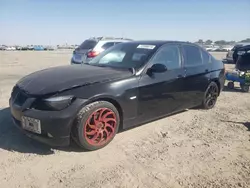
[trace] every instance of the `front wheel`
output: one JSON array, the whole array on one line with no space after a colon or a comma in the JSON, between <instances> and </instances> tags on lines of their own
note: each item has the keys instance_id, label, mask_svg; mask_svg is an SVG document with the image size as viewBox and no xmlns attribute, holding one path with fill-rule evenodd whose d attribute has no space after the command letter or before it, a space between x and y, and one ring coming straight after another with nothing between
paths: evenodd
<instances>
[{"instance_id":1,"label":"front wheel","mask_svg":"<svg viewBox=\"0 0 250 188\"><path fill-rule=\"evenodd\" d=\"M81 147L87 150L96 150L104 147L110 143L115 136L118 130L120 122L119 114L117 110L114 105L108 102L104 101L98 101L87 105L78 113L76 121L76 125L73 131L73 137L77 144Z\"/></svg>"},{"instance_id":2,"label":"front wheel","mask_svg":"<svg viewBox=\"0 0 250 188\"><path fill-rule=\"evenodd\" d=\"M215 105L217 101L217 99L219 95L219 90L218 86L215 82L211 82L208 86L206 90L202 104L203 109L212 109Z\"/></svg>"}]
</instances>

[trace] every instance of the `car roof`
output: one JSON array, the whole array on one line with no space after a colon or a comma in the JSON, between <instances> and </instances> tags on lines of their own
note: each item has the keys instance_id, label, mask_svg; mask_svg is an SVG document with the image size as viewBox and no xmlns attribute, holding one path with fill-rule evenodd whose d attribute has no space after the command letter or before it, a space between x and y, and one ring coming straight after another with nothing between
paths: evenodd
<instances>
[{"instance_id":1,"label":"car roof","mask_svg":"<svg viewBox=\"0 0 250 188\"><path fill-rule=\"evenodd\" d=\"M98 42L103 41L107 42L105 41L132 41L132 39L124 38L110 37L91 37L85 40L92 40Z\"/></svg>"},{"instance_id":2,"label":"car roof","mask_svg":"<svg viewBox=\"0 0 250 188\"><path fill-rule=\"evenodd\" d=\"M250 43L246 43L244 42L242 43L237 43L234 45L234 49L237 48L239 48L250 45Z\"/></svg>"},{"instance_id":3,"label":"car roof","mask_svg":"<svg viewBox=\"0 0 250 188\"><path fill-rule=\"evenodd\" d=\"M198 45L195 44L190 42L179 41L163 40L138 40L134 41L131 41L127 43L143 44L147 45L145 44L147 44L160 46L166 44L171 44L169 43L176 44L190 44L198 46Z\"/></svg>"},{"instance_id":4,"label":"car roof","mask_svg":"<svg viewBox=\"0 0 250 188\"><path fill-rule=\"evenodd\" d=\"M250 43L248 42L239 42L238 44L237 42L235 46L240 45L247 46L245 45L250 45Z\"/></svg>"},{"instance_id":5,"label":"car roof","mask_svg":"<svg viewBox=\"0 0 250 188\"><path fill-rule=\"evenodd\" d=\"M242 51L246 51L250 50L250 45L244 45L246 46L239 47L238 50L239 51L244 50Z\"/></svg>"}]
</instances>

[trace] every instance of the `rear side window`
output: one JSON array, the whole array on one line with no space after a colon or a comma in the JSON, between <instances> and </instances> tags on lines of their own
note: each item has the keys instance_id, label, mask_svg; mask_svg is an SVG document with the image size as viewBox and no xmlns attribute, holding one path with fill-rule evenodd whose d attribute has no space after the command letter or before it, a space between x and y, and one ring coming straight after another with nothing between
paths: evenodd
<instances>
[{"instance_id":1,"label":"rear side window","mask_svg":"<svg viewBox=\"0 0 250 188\"><path fill-rule=\"evenodd\" d=\"M92 49L96 46L97 42L98 41L92 40L86 40L78 47L81 49Z\"/></svg>"},{"instance_id":2,"label":"rear side window","mask_svg":"<svg viewBox=\"0 0 250 188\"><path fill-rule=\"evenodd\" d=\"M205 64L210 63L210 54L204 50L202 50L202 55L203 63Z\"/></svg>"},{"instance_id":3,"label":"rear side window","mask_svg":"<svg viewBox=\"0 0 250 188\"><path fill-rule=\"evenodd\" d=\"M114 46L115 43L113 42L109 42L105 43L102 47L102 49L106 50L107 49L113 46Z\"/></svg>"},{"instance_id":4,"label":"rear side window","mask_svg":"<svg viewBox=\"0 0 250 188\"><path fill-rule=\"evenodd\" d=\"M184 58L185 66L190 66L201 65L202 63L202 58L200 50L198 47L190 45L183 45Z\"/></svg>"}]
</instances>

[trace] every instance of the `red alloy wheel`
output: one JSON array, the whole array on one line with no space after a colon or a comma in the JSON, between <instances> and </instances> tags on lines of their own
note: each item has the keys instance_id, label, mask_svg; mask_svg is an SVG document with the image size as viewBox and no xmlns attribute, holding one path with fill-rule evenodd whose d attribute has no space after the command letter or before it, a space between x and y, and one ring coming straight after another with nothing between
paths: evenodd
<instances>
[{"instance_id":1,"label":"red alloy wheel","mask_svg":"<svg viewBox=\"0 0 250 188\"><path fill-rule=\"evenodd\" d=\"M108 108L99 108L90 115L87 120L84 127L84 136L86 140L90 145L95 146L102 146L114 137L116 128L117 126L117 118L115 112Z\"/></svg>"}]
</instances>

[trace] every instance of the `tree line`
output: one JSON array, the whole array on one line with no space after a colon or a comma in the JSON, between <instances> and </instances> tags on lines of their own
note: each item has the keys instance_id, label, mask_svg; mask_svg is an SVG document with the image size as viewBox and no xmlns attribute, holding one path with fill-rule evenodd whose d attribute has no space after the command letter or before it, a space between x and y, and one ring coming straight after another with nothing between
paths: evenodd
<instances>
[{"instance_id":1,"label":"tree line","mask_svg":"<svg viewBox=\"0 0 250 188\"><path fill-rule=\"evenodd\" d=\"M200 39L196 42L195 43L203 45L210 45L214 43L214 44L219 45L232 45L236 43L237 43L236 41L232 41L218 40L217 41L207 40L205 41L201 39ZM250 43L250 38L245 39L240 41L237 42L244 42Z\"/></svg>"}]
</instances>

